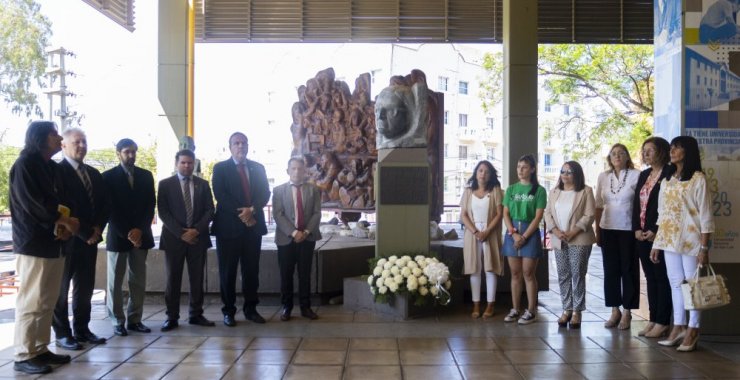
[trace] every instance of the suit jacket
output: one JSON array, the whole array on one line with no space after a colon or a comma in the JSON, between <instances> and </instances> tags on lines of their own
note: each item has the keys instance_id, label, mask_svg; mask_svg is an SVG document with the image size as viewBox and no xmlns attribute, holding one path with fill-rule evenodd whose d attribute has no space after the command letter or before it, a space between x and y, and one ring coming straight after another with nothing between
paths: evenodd
<instances>
[{"instance_id":1,"label":"suit jacket","mask_svg":"<svg viewBox=\"0 0 740 380\"><path fill-rule=\"evenodd\" d=\"M551 190L544 214L545 220L549 233L556 227L562 231L569 231L577 228L582 231L572 238L568 244L573 245L592 245L595 241L595 236L592 225L594 221L595 209L595 201L593 191L590 186L585 186L583 190L576 192L573 201L573 205L568 220L568 226L560 226L558 222L559 218L555 217L554 212L557 200L561 194L561 190L557 187ZM561 249L561 241L558 237L551 233L551 246L555 249Z\"/></svg>"},{"instance_id":2,"label":"suit jacket","mask_svg":"<svg viewBox=\"0 0 740 380\"><path fill-rule=\"evenodd\" d=\"M142 242L141 249L149 249L154 247L151 225L154 217L155 200L154 180L151 172L138 167L134 167L133 177L134 181L133 189L129 184L127 175L122 167L119 165L103 173L103 178L106 184L110 196L111 208L108 230L106 240L106 250L116 252L130 251L134 247L127 237L130 230L136 227L142 231Z\"/></svg>"},{"instance_id":3,"label":"suit jacket","mask_svg":"<svg viewBox=\"0 0 740 380\"><path fill-rule=\"evenodd\" d=\"M273 216L276 224L275 239L276 245L285 245L290 244L293 239L291 234L296 230L295 225L296 217L293 197L292 184L290 182L274 187L274 192L272 201L273 209ZM321 239L319 228L321 216L321 198L319 189L315 185L308 183L301 185L304 221L305 225L304 230L309 231L309 235L306 240L311 241L316 241Z\"/></svg>"},{"instance_id":4,"label":"suit jacket","mask_svg":"<svg viewBox=\"0 0 740 380\"><path fill-rule=\"evenodd\" d=\"M74 238L69 240L65 245L65 250L69 253L82 250L97 250L97 245L89 245L85 242L92 236L94 226L98 226L102 232L108 220L110 211L110 204L106 185L100 172L96 169L84 163L80 164L87 174L92 187L93 199L90 199L82 181L77 172L67 160L63 159L60 163L66 188L68 189L71 201L71 216L78 218L80 223L79 233Z\"/></svg>"},{"instance_id":5,"label":"suit jacket","mask_svg":"<svg viewBox=\"0 0 740 380\"><path fill-rule=\"evenodd\" d=\"M180 238L187 226L187 219L181 183L179 176L175 175L159 182L157 201L158 214L163 223L163 227L160 240L160 250L176 250L183 249L188 245ZM212 246L209 233L209 225L214 215L214 207L211 190L208 181L192 175L193 187L192 197L193 203L193 226L199 233L197 247L205 249Z\"/></svg>"},{"instance_id":6,"label":"suit jacket","mask_svg":"<svg viewBox=\"0 0 740 380\"><path fill-rule=\"evenodd\" d=\"M658 199L662 180L670 176L672 169L670 165L663 165L660 176L650 192L646 206L646 214L645 229L657 233L658 227L657 223L658 215ZM640 192L647 180L653 169L649 168L640 173L637 184L635 188L635 197L633 202L632 223L632 231L642 230L640 220Z\"/></svg>"},{"instance_id":7,"label":"suit jacket","mask_svg":"<svg viewBox=\"0 0 740 380\"><path fill-rule=\"evenodd\" d=\"M254 161L246 160L250 186L251 205L247 204L243 190L240 175L237 171L237 167L233 159L230 158L216 164L213 170L212 182L213 191L216 201L216 211L212 228L212 233L218 237L225 238L234 238L247 233L247 226L239 219L237 208L253 206L256 225L252 227L259 235L268 234L263 209L267 204L270 198L270 190L264 166Z\"/></svg>"}]
</instances>

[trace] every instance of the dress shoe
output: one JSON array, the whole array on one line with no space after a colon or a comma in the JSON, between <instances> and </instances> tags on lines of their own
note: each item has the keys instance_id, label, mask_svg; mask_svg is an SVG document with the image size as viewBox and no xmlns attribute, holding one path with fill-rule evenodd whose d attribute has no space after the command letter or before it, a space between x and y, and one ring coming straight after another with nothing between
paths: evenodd
<instances>
[{"instance_id":1,"label":"dress shoe","mask_svg":"<svg viewBox=\"0 0 740 380\"><path fill-rule=\"evenodd\" d=\"M480 303L478 302L474 302L474 305L473 310L471 313L471 318L476 319L480 317Z\"/></svg>"},{"instance_id":2,"label":"dress shoe","mask_svg":"<svg viewBox=\"0 0 740 380\"><path fill-rule=\"evenodd\" d=\"M264 318L255 310L250 312L245 312L245 319L254 322L254 323L263 324L266 322Z\"/></svg>"},{"instance_id":3,"label":"dress shoe","mask_svg":"<svg viewBox=\"0 0 740 380\"><path fill-rule=\"evenodd\" d=\"M68 350L72 350L74 351L83 349L83 347L74 337L70 336L66 336L64 337L58 337L56 341L56 346Z\"/></svg>"},{"instance_id":4,"label":"dress shoe","mask_svg":"<svg viewBox=\"0 0 740 380\"><path fill-rule=\"evenodd\" d=\"M75 339L80 342L87 342L91 344L105 344L107 340L106 338L100 337L88 330L83 332L75 332Z\"/></svg>"},{"instance_id":5,"label":"dress shoe","mask_svg":"<svg viewBox=\"0 0 740 380\"><path fill-rule=\"evenodd\" d=\"M190 318L189 320L189 324L202 326L209 327L215 326L215 323L211 321L204 317L204 316L200 315L200 316Z\"/></svg>"},{"instance_id":6,"label":"dress shoe","mask_svg":"<svg viewBox=\"0 0 740 380\"><path fill-rule=\"evenodd\" d=\"M485 310L482 315L483 318L486 319L491 318L494 314L494 304L492 303L488 303Z\"/></svg>"},{"instance_id":7,"label":"dress shoe","mask_svg":"<svg viewBox=\"0 0 740 380\"><path fill-rule=\"evenodd\" d=\"M667 325L657 324L656 322L652 328L652 329L643 335L647 338L658 338L664 336L669 330L669 326Z\"/></svg>"},{"instance_id":8,"label":"dress shoe","mask_svg":"<svg viewBox=\"0 0 740 380\"><path fill-rule=\"evenodd\" d=\"M236 322L233 315L224 315L223 319L223 323L225 326L232 327L236 326Z\"/></svg>"},{"instance_id":9,"label":"dress shoe","mask_svg":"<svg viewBox=\"0 0 740 380\"><path fill-rule=\"evenodd\" d=\"M693 336L693 338L694 338L692 342L688 344L685 343L686 339L681 343L677 349L677 351L682 352L690 352L695 350L698 342L699 336L698 332L697 331L695 335L691 333L691 329L689 329L686 334L686 338L689 338ZM695 328L694 331L696 331Z\"/></svg>"},{"instance_id":10,"label":"dress shoe","mask_svg":"<svg viewBox=\"0 0 740 380\"><path fill-rule=\"evenodd\" d=\"M318 319L318 315L313 311L309 308L301 308L301 316L311 320L314 320Z\"/></svg>"},{"instance_id":11,"label":"dress shoe","mask_svg":"<svg viewBox=\"0 0 740 380\"><path fill-rule=\"evenodd\" d=\"M150 333L151 329L146 326L143 323L140 322L136 323L130 323L127 325L127 329L133 331L144 333Z\"/></svg>"},{"instance_id":12,"label":"dress shoe","mask_svg":"<svg viewBox=\"0 0 740 380\"><path fill-rule=\"evenodd\" d=\"M609 320L606 321L604 325L605 328L611 328L616 327L619 323L622 317L622 313L617 309L616 312L612 310L612 314Z\"/></svg>"},{"instance_id":13,"label":"dress shoe","mask_svg":"<svg viewBox=\"0 0 740 380\"><path fill-rule=\"evenodd\" d=\"M580 311L574 311L571 318L569 322L569 328L574 329L580 329L581 325L582 317L582 315Z\"/></svg>"},{"instance_id":14,"label":"dress shoe","mask_svg":"<svg viewBox=\"0 0 740 380\"><path fill-rule=\"evenodd\" d=\"M637 336L644 336L655 326L655 322L648 322L643 329L638 332Z\"/></svg>"},{"instance_id":15,"label":"dress shoe","mask_svg":"<svg viewBox=\"0 0 740 380\"><path fill-rule=\"evenodd\" d=\"M625 313L623 314L621 319L617 327L620 330L626 330L631 328L631 322L632 318L631 313L629 310L625 310Z\"/></svg>"},{"instance_id":16,"label":"dress shoe","mask_svg":"<svg viewBox=\"0 0 740 380\"><path fill-rule=\"evenodd\" d=\"M557 321L559 327L567 327L567 326L571 319L573 314L573 312L569 310L570 311L564 311L560 318Z\"/></svg>"},{"instance_id":17,"label":"dress shoe","mask_svg":"<svg viewBox=\"0 0 740 380\"><path fill-rule=\"evenodd\" d=\"M23 372L29 374L44 374L52 372L52 367L47 364L42 363L35 358L34 358L23 361L18 361L14 362L14 370L19 372Z\"/></svg>"},{"instance_id":18,"label":"dress shoe","mask_svg":"<svg viewBox=\"0 0 740 380\"><path fill-rule=\"evenodd\" d=\"M121 324L119 325L115 325L113 329L114 334L118 336L126 336L129 334L128 333L125 327Z\"/></svg>"},{"instance_id":19,"label":"dress shoe","mask_svg":"<svg viewBox=\"0 0 740 380\"><path fill-rule=\"evenodd\" d=\"M160 331L165 332L170 331L178 327L179 327L179 323L177 320L173 320L167 319L163 324Z\"/></svg>"},{"instance_id":20,"label":"dress shoe","mask_svg":"<svg viewBox=\"0 0 740 380\"><path fill-rule=\"evenodd\" d=\"M38 355L35 359L39 362L46 364L53 365L67 364L71 361L71 357L68 355L62 355L56 354L50 351L47 351L42 354Z\"/></svg>"},{"instance_id":21,"label":"dress shoe","mask_svg":"<svg viewBox=\"0 0 740 380\"><path fill-rule=\"evenodd\" d=\"M289 321L291 318L291 309L286 307L284 307L281 311L280 316L280 320L283 321Z\"/></svg>"},{"instance_id":22,"label":"dress shoe","mask_svg":"<svg viewBox=\"0 0 740 380\"><path fill-rule=\"evenodd\" d=\"M658 344L662 346L667 346L667 347L671 346L675 346L679 344L684 338L686 334L686 331L683 331L677 335L674 339L669 339L658 341Z\"/></svg>"}]
</instances>

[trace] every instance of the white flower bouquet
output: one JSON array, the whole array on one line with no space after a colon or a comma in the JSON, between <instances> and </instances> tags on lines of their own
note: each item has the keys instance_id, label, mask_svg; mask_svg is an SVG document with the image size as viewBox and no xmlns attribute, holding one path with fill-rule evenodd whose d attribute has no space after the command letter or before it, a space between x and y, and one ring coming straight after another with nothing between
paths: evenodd
<instances>
[{"instance_id":1,"label":"white flower bouquet","mask_svg":"<svg viewBox=\"0 0 740 380\"><path fill-rule=\"evenodd\" d=\"M448 291L452 284L449 278L449 270L445 264L440 262L437 258L420 255L413 257L406 255L399 257L395 255L387 258L378 258L371 260L370 265L371 272L367 279L371 292L375 298L375 302L389 303L395 294L410 294L416 305L424 305L430 298L444 305L449 303L450 297Z\"/></svg>"}]
</instances>

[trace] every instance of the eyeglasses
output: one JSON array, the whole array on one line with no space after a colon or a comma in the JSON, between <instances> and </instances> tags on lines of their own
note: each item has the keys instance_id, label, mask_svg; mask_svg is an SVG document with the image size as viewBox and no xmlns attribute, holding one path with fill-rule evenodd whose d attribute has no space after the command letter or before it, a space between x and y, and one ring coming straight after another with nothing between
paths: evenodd
<instances>
[{"instance_id":1,"label":"eyeglasses","mask_svg":"<svg viewBox=\"0 0 740 380\"><path fill-rule=\"evenodd\" d=\"M625 157L628 155L624 152L612 152L611 154L610 152L610 157L616 158L619 157Z\"/></svg>"},{"instance_id":2,"label":"eyeglasses","mask_svg":"<svg viewBox=\"0 0 740 380\"><path fill-rule=\"evenodd\" d=\"M560 173L562 175L572 175L573 173L573 171L571 170L561 170Z\"/></svg>"}]
</instances>

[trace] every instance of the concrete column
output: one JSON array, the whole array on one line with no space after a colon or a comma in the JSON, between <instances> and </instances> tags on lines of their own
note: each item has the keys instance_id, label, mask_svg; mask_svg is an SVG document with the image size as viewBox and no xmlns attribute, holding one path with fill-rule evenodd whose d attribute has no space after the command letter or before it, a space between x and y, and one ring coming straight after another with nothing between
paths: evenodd
<instances>
[{"instance_id":1,"label":"concrete column","mask_svg":"<svg viewBox=\"0 0 740 380\"><path fill-rule=\"evenodd\" d=\"M537 60L538 56L537 45L537 25L538 21L537 10L537 0L504 0L503 35L504 61L503 132L504 146L504 164L502 178L504 186L518 181L516 173L516 163L519 157L525 154L537 154L538 144L537 98L538 92L537 83Z\"/></svg>"},{"instance_id":2,"label":"concrete column","mask_svg":"<svg viewBox=\"0 0 740 380\"><path fill-rule=\"evenodd\" d=\"M159 0L158 29L158 98L166 116L178 140L187 133L187 29L188 2L183 0Z\"/></svg>"}]
</instances>

